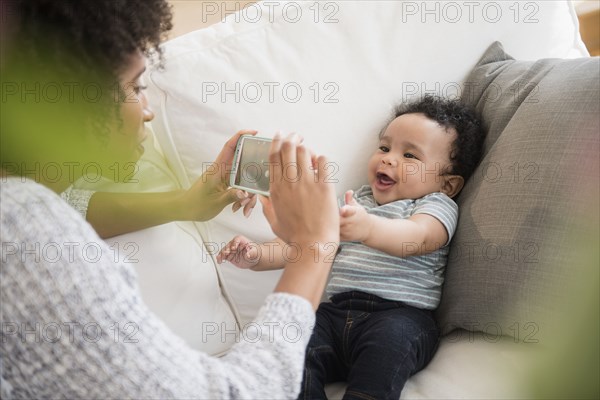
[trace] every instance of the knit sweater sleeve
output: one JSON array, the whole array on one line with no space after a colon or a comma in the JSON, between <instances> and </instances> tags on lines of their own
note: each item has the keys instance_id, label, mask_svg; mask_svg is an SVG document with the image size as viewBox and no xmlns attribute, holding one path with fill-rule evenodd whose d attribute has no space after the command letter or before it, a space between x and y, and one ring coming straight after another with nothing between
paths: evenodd
<instances>
[{"instance_id":1,"label":"knit sweater sleeve","mask_svg":"<svg viewBox=\"0 0 600 400\"><path fill-rule=\"evenodd\" d=\"M1 368L2 398L295 398L299 390L303 371L304 351L314 323L314 314L308 301L297 296L281 293L270 295L254 321L226 356L217 358L191 349L148 309L141 299L134 270L114 260L115 255L86 222L57 196L37 184L9 179L1 188L1 214L2 260L0 274L2 325Z\"/></svg>"}]
</instances>

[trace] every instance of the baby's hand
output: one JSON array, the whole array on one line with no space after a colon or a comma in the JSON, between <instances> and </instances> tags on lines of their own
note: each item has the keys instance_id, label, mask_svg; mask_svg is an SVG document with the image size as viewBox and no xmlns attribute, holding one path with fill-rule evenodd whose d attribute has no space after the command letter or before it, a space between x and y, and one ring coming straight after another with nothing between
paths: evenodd
<instances>
[{"instance_id":1,"label":"baby's hand","mask_svg":"<svg viewBox=\"0 0 600 400\"><path fill-rule=\"evenodd\" d=\"M231 240L228 244L223 247L217 256L217 262L220 264L225 261L229 261L238 268L249 269L257 265L260 260L260 254L258 250L258 244L254 243L244 236L238 235Z\"/></svg>"},{"instance_id":2,"label":"baby's hand","mask_svg":"<svg viewBox=\"0 0 600 400\"><path fill-rule=\"evenodd\" d=\"M345 205L340 208L340 240L345 241L357 241L362 242L366 240L370 231L370 217L365 208L358 204L353 197L353 191L350 190L345 193Z\"/></svg>"}]
</instances>

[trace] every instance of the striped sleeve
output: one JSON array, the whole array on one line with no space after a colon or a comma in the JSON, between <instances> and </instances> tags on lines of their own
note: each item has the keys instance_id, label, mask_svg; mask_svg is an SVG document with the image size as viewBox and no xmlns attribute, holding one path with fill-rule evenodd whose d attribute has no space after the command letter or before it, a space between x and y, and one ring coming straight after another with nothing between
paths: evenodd
<instances>
[{"instance_id":1,"label":"striped sleeve","mask_svg":"<svg viewBox=\"0 0 600 400\"><path fill-rule=\"evenodd\" d=\"M447 246L450 242L456 230L458 219L458 206L452 199L443 193L439 192L436 192L417 200L415 206L411 215L422 214L431 215L440 221L444 226L448 235L448 240L444 246Z\"/></svg>"}]
</instances>

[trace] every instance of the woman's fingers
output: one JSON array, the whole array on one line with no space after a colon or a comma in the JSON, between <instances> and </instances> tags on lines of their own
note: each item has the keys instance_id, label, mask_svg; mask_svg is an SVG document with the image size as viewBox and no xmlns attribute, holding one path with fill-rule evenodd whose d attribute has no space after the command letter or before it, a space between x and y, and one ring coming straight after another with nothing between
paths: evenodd
<instances>
[{"instance_id":1,"label":"woman's fingers","mask_svg":"<svg viewBox=\"0 0 600 400\"><path fill-rule=\"evenodd\" d=\"M223 170L227 170L232 163L236 147L240 136L245 135L256 135L257 131L255 130L240 130L227 141L220 152L215 161L218 165L217 168L223 168Z\"/></svg>"},{"instance_id":2,"label":"woman's fingers","mask_svg":"<svg viewBox=\"0 0 600 400\"><path fill-rule=\"evenodd\" d=\"M281 180L282 172L282 163L280 150L282 141L280 134L276 133L271 143L269 156L271 183L277 182ZM273 188L273 185L270 186ZM262 204L262 198L261 201Z\"/></svg>"},{"instance_id":3,"label":"woman's fingers","mask_svg":"<svg viewBox=\"0 0 600 400\"><path fill-rule=\"evenodd\" d=\"M243 212L244 216L248 218L251 214L256 204L256 195L249 195L251 196L247 198L240 202L244 206L244 208Z\"/></svg>"},{"instance_id":4,"label":"woman's fingers","mask_svg":"<svg viewBox=\"0 0 600 400\"><path fill-rule=\"evenodd\" d=\"M261 198L264 212L274 232L282 239L287 242L307 243L311 241L339 241L339 214L333 186L325 181L327 161L326 157L315 157L301 144L299 135L290 135L284 140L276 139L272 147L271 158L275 168L271 185L271 196L269 200ZM314 165L318 168L315 174Z\"/></svg>"},{"instance_id":5,"label":"woman's fingers","mask_svg":"<svg viewBox=\"0 0 600 400\"><path fill-rule=\"evenodd\" d=\"M311 153L306 147L299 143L296 150L296 160L298 169L298 173L304 174L312 171L313 170L312 166ZM309 174L307 178L312 178Z\"/></svg>"},{"instance_id":6,"label":"woman's fingers","mask_svg":"<svg viewBox=\"0 0 600 400\"><path fill-rule=\"evenodd\" d=\"M302 139L298 134L294 133L288 135L281 145L282 176L285 179L295 182L299 179L301 172L300 173L297 157L298 150Z\"/></svg>"}]
</instances>

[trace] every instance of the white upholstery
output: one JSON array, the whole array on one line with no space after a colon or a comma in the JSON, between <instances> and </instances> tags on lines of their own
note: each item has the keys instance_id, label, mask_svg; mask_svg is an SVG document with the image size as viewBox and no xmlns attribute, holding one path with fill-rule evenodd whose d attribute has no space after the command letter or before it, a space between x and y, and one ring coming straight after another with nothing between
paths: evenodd
<instances>
[{"instance_id":1,"label":"white upholstery","mask_svg":"<svg viewBox=\"0 0 600 400\"><path fill-rule=\"evenodd\" d=\"M377 133L387 119L393 105L428 90L451 96L461 93L461 81L491 42L501 40L506 50L517 59L587 56L578 34L578 25L571 4L565 1L531 2L456 2L389 2L346 1L342 2L276 2L254 5L242 16L230 16L227 21L183 36L165 44L165 70L146 73L150 101L157 116L152 126L177 183L186 188L216 156L226 139L241 128L259 129L261 136L272 136L277 130L301 132L307 146L329 157L338 194L366 182L366 162L376 142ZM208 224L196 224L196 231L166 226L124 237L138 242L141 252L148 252L137 267L145 297L153 309L194 346L216 354L229 344L197 340L203 328L199 321L232 321L233 311L227 308L227 297L219 296L217 283L220 272L243 324L251 319L279 276L278 272L260 273L238 270L230 265L215 266L200 244L201 238L210 249L217 249L240 232L256 240L267 240L273 236L258 206L250 220L226 211ZM484 340L452 342L445 338L432 364L409 381L402 398L460 398L527 397L504 380L503 372L514 371L514 355L523 349L506 338L497 343ZM152 249L157 243L166 244L167 249Z\"/></svg>"},{"instance_id":2,"label":"white upholstery","mask_svg":"<svg viewBox=\"0 0 600 400\"><path fill-rule=\"evenodd\" d=\"M443 339L432 361L427 367L410 378L401 395L400 399L471 399L475 400L492 399L525 399L532 398L527 382L532 355L541 351L535 346L514 342L513 338L462 331L457 331ZM346 385L339 383L329 385L326 390L330 400L341 399Z\"/></svg>"},{"instance_id":3,"label":"white upholstery","mask_svg":"<svg viewBox=\"0 0 600 400\"><path fill-rule=\"evenodd\" d=\"M393 104L432 89L450 97L460 92L462 80L490 43L499 39L511 55L518 59L583 56L587 54L579 37L577 22L571 5L564 1L518 3L518 7L511 2L456 2L451 6L438 2L384 2L345 1L320 3L318 13L313 2L274 3L270 6L258 4L241 16L231 15L227 21L183 36L166 44L166 69L149 73L150 100L156 114L153 124L159 143L183 186L188 185L216 155L227 138L239 129L254 128L263 136L272 136L277 130L301 132L308 147L328 156L332 162L331 174L339 193L364 183L366 178L366 161L375 145L377 133L386 120ZM277 272L255 274L224 265L222 270L244 321L248 321L276 281ZM239 232L259 241L272 238L270 230L258 208L248 221L227 211L211 222L204 238L218 249ZM460 10L461 16L456 23L458 14L451 14L451 10Z\"/></svg>"},{"instance_id":4,"label":"white upholstery","mask_svg":"<svg viewBox=\"0 0 600 400\"><path fill-rule=\"evenodd\" d=\"M200 232L203 225L190 222L175 222L107 239L114 258L125 263L135 269L138 274L141 293L149 308L165 321L168 326L191 346L211 354L218 354L227 350L235 342L235 335L229 334L220 335L226 330L235 331L236 318L228 300L220 284L219 271L215 266L212 256L206 251ZM114 183L108 179L100 181L81 179L76 184L77 188L116 192L142 192L175 190L180 187L161 154L155 149L151 130L144 144L146 150L140 162L138 171L129 183ZM124 173L130 173L134 170L126 169Z\"/></svg>"}]
</instances>

